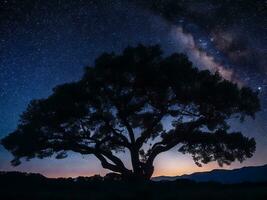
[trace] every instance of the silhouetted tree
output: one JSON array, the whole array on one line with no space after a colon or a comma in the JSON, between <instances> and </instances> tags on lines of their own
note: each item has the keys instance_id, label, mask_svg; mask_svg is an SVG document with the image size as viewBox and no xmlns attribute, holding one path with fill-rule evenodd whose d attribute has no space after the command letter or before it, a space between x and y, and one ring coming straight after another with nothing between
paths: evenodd
<instances>
[{"instance_id":1,"label":"silhouetted tree","mask_svg":"<svg viewBox=\"0 0 267 200\"><path fill-rule=\"evenodd\" d=\"M94 67L87 67L85 73L80 81L65 84L55 87L52 95L45 99L33 100L21 117L17 129L2 140L4 147L14 155L13 165L20 165L20 158L30 159L35 157L42 158L56 154L56 159L65 158L68 150L83 154L91 154L100 160L103 167L120 174L129 179L149 179L152 175L154 170L153 163L157 155L178 146L179 152L191 154L196 164L200 166L213 161L217 161L219 165L228 164L236 160L241 162L246 158L250 158L255 150L255 139L245 137L239 132L233 132L229 131L228 119L237 118L243 121L245 116L253 116L260 108L257 93L246 87L241 87L220 77L218 73L212 74L208 71L200 71L182 54L173 54L168 57L163 57L159 46L151 46L147 47L140 45L135 48L127 47L121 55L109 54L105 53L96 60ZM116 153L129 151L132 166L129 170Z\"/></svg>"}]
</instances>

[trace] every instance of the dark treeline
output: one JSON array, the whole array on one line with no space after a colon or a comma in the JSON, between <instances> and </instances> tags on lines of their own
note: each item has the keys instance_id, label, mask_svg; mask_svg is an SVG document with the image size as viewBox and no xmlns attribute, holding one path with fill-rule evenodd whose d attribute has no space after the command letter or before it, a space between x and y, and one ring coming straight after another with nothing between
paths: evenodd
<instances>
[{"instance_id":1,"label":"dark treeline","mask_svg":"<svg viewBox=\"0 0 267 200\"><path fill-rule=\"evenodd\" d=\"M97 176L89 177L67 178L59 178L55 179L47 178L39 174L31 174L16 172L10 172L6 173L0 173L0 199L25 199L29 200L34 199L43 200L47 199L51 200L70 199L80 200L87 199L119 199L153 199L158 200L178 199L176 198L189 200L192 199L236 199L234 200L243 199L250 199L266 199L267 195L267 183L247 183L227 185L213 182L199 183L188 180L183 180L160 182L154 182L150 181L144 182L124 182L116 179L118 178L111 174L105 177Z\"/></svg>"}]
</instances>

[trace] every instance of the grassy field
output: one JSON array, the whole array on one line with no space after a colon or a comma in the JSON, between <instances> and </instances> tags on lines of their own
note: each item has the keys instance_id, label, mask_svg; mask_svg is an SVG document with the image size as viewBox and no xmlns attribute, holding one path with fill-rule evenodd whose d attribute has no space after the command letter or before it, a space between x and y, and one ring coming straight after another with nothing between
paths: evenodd
<instances>
[{"instance_id":1,"label":"grassy field","mask_svg":"<svg viewBox=\"0 0 267 200\"><path fill-rule=\"evenodd\" d=\"M252 184L248 183L231 185L226 185L215 183L198 183L186 180L182 180L170 182L145 182L131 183L107 180L93 180L88 178L68 179L49 179L39 176L30 176L22 177L15 175L11 176L0 176L0 200L7 200L11 199L18 200L64 200L103 200L110 199L123 200L121 199L142 200L165 200L178 199L189 200L193 199L222 200L267 200L267 183Z\"/></svg>"}]
</instances>

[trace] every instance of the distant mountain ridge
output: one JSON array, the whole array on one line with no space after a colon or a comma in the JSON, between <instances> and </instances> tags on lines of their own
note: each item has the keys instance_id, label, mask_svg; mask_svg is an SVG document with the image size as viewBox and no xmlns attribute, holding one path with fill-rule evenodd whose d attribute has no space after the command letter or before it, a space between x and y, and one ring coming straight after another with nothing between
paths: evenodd
<instances>
[{"instance_id":1,"label":"distant mountain ridge","mask_svg":"<svg viewBox=\"0 0 267 200\"><path fill-rule=\"evenodd\" d=\"M218 182L226 184L232 184L246 182L267 182L267 165L262 165L264 166L253 166L230 170L220 169L216 169L211 171L205 172L199 172L188 175L174 176L161 176L152 178L153 181L173 181L179 179L187 179L192 180L198 182Z\"/></svg>"},{"instance_id":2,"label":"distant mountain ridge","mask_svg":"<svg viewBox=\"0 0 267 200\"><path fill-rule=\"evenodd\" d=\"M237 184L245 182L255 183L259 183L263 182L267 183L267 164L262 166L253 166L230 170L220 169L215 169L211 171L205 172L198 172L191 174L187 175L175 176L161 176L152 178L152 181L172 181L181 180L185 179L197 182L217 182L225 184ZM83 181L87 182L99 180L100 181L112 179L109 175L102 177L98 175L93 176L89 177L65 178L47 178L41 174L20 172L0 172L0 183L13 182L17 183L26 181L36 183L51 181L68 181L70 182Z\"/></svg>"}]
</instances>

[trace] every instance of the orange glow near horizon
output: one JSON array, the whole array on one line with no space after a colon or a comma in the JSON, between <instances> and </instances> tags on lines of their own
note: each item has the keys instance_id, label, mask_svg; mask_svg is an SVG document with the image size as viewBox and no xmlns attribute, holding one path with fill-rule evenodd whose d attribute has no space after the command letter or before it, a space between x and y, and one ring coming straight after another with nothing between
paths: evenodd
<instances>
[{"instance_id":1,"label":"orange glow near horizon","mask_svg":"<svg viewBox=\"0 0 267 200\"><path fill-rule=\"evenodd\" d=\"M186 174L191 174L197 172L201 172L210 171L214 169L230 169L239 168L245 166L251 166L255 164L249 163L245 165L238 163L229 166L225 166L222 168L218 166L216 162L206 165L199 167L194 164L192 160L188 159L166 159L165 156L156 160L155 166L155 170L152 177L163 176L178 176ZM105 176L105 174L111 172L102 168L92 170L92 168L84 169L83 170L79 169L68 170L60 168L53 170L45 171L47 170L34 170L30 169L24 170L16 170L10 168L6 171L18 171L32 173L39 173L49 178L70 178L68 177L75 178L80 176L87 177L98 175ZM260 162L258 165L262 165Z\"/></svg>"},{"instance_id":2,"label":"orange glow near horizon","mask_svg":"<svg viewBox=\"0 0 267 200\"><path fill-rule=\"evenodd\" d=\"M208 165L201 167L196 166L193 161L189 156L180 155L179 157L177 156L178 152L173 152L169 151L171 152L166 152L160 155L155 161L155 170L153 176L174 176L186 174L190 174L196 172L205 171L209 171L217 167L218 168L218 166L216 166L216 163L212 163Z\"/></svg>"},{"instance_id":3,"label":"orange glow near horizon","mask_svg":"<svg viewBox=\"0 0 267 200\"><path fill-rule=\"evenodd\" d=\"M103 176L111 171L103 169L99 161L95 158L91 156L87 156L83 157L77 154L70 154L69 157L63 160L57 160L53 159L45 158L41 160L37 159L34 159L29 162L23 162L19 167L14 167L7 165L1 166L6 169L3 171L16 171L32 173L39 173L49 178L57 178L62 177L66 178L71 177L73 178L81 176L88 176L99 175ZM231 169L240 168L246 166L253 166L262 165L266 164L266 160L261 159L265 154L267 152L261 151L258 152L259 157L255 157L248 159L243 163L235 162L228 166L224 164L223 168L219 167L216 161L201 167L196 166L192 159L191 155L183 155L176 151L170 151L161 154L157 157L154 163L155 170L152 177L159 176L175 176L187 174L191 174L197 172L209 171L215 169ZM127 159L124 159L127 167L130 168L130 166Z\"/></svg>"}]
</instances>

